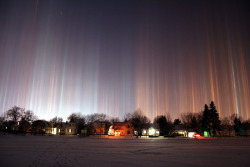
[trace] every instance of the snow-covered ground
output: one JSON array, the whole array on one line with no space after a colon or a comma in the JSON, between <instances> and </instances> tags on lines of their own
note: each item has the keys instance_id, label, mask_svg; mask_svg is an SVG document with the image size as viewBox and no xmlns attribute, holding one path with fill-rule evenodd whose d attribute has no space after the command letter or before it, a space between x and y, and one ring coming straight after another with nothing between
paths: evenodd
<instances>
[{"instance_id":1,"label":"snow-covered ground","mask_svg":"<svg viewBox=\"0 0 250 167\"><path fill-rule=\"evenodd\" d=\"M0 166L44 166L48 167L59 166L139 166L231 166L250 166L250 138L239 137L231 138L199 139L167 138L122 138L108 137L104 138L94 137L62 136L32 136L28 135L24 136L2 135L0 137Z\"/></svg>"}]
</instances>

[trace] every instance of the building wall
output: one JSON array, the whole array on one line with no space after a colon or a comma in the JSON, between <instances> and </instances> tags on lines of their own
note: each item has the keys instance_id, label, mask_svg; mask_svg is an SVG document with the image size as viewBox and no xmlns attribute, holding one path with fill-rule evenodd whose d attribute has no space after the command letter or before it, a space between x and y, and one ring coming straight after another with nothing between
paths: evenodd
<instances>
[{"instance_id":1,"label":"building wall","mask_svg":"<svg viewBox=\"0 0 250 167\"><path fill-rule=\"evenodd\" d=\"M115 124L114 129L115 136L133 136L133 127L131 123L129 122L127 122L127 123L121 126L116 126Z\"/></svg>"}]
</instances>

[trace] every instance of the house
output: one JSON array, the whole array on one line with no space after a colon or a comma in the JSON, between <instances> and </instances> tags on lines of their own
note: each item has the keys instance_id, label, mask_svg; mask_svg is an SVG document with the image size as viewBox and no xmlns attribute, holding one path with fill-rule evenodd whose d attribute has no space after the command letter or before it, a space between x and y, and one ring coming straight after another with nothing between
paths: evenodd
<instances>
[{"instance_id":1,"label":"house","mask_svg":"<svg viewBox=\"0 0 250 167\"><path fill-rule=\"evenodd\" d=\"M233 126L231 125L221 125L221 127L220 136L225 137L231 137L235 136L235 131Z\"/></svg>"},{"instance_id":2,"label":"house","mask_svg":"<svg viewBox=\"0 0 250 167\"><path fill-rule=\"evenodd\" d=\"M27 121L19 121L15 123L16 124L11 125L11 129L12 131L21 132L31 132L31 124Z\"/></svg>"},{"instance_id":3,"label":"house","mask_svg":"<svg viewBox=\"0 0 250 167\"><path fill-rule=\"evenodd\" d=\"M188 132L183 125L174 125L174 127L173 127L171 132L170 135L170 136L174 137L177 136L184 137L188 137Z\"/></svg>"},{"instance_id":4,"label":"house","mask_svg":"<svg viewBox=\"0 0 250 167\"><path fill-rule=\"evenodd\" d=\"M133 127L131 122L114 122L113 126L110 126L110 128L108 134L108 135L119 136L133 136Z\"/></svg>"},{"instance_id":5,"label":"house","mask_svg":"<svg viewBox=\"0 0 250 167\"><path fill-rule=\"evenodd\" d=\"M52 129L50 125L47 121L43 120L36 120L38 121L34 121L32 124L32 132L35 134L51 134L52 130Z\"/></svg>"},{"instance_id":6,"label":"house","mask_svg":"<svg viewBox=\"0 0 250 167\"><path fill-rule=\"evenodd\" d=\"M106 126L104 122L95 122L93 125L92 134L95 135L104 135L105 133Z\"/></svg>"},{"instance_id":7,"label":"house","mask_svg":"<svg viewBox=\"0 0 250 167\"><path fill-rule=\"evenodd\" d=\"M65 135L76 135L77 133L77 127L76 123L65 123Z\"/></svg>"},{"instance_id":8,"label":"house","mask_svg":"<svg viewBox=\"0 0 250 167\"><path fill-rule=\"evenodd\" d=\"M58 124L53 126L52 130L52 134L55 135L76 135L77 133L77 128L76 123L60 122L62 123L58 123Z\"/></svg>"},{"instance_id":9,"label":"house","mask_svg":"<svg viewBox=\"0 0 250 167\"><path fill-rule=\"evenodd\" d=\"M144 129L142 131L142 136L157 137L160 135L160 129L158 124L152 124L148 127L150 128Z\"/></svg>"}]
</instances>

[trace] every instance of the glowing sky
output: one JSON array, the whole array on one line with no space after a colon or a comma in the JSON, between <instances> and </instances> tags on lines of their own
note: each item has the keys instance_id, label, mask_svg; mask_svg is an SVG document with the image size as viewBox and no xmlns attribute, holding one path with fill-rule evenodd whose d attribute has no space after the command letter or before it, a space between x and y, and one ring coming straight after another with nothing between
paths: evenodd
<instances>
[{"instance_id":1,"label":"glowing sky","mask_svg":"<svg viewBox=\"0 0 250 167\"><path fill-rule=\"evenodd\" d=\"M181 113L190 112L200 112L206 104L213 100L221 116L228 116L236 112L245 119L250 118L250 24L250 4L246 1L191 1L169 1L151 0L132 1L124 0L101 1L41 0L31 0L23 1L1 0L0 6L0 114L15 105L32 110L39 118L49 119L55 116L66 118L71 112L80 112L84 115L94 113L102 113L123 118L124 114L139 108L152 120L156 115L169 113L172 118L177 118Z\"/></svg>"}]
</instances>

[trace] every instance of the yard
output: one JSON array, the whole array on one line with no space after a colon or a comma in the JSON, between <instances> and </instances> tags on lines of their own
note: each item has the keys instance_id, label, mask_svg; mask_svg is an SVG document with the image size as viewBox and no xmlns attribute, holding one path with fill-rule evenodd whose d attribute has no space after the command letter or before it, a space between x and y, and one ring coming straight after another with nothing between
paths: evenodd
<instances>
[{"instance_id":1,"label":"yard","mask_svg":"<svg viewBox=\"0 0 250 167\"><path fill-rule=\"evenodd\" d=\"M34 136L28 135L24 136L4 135L0 135L0 166L84 166L249 166L250 162L250 138L241 137L229 138L192 139L184 138L139 138L129 137L125 138L115 137L89 137L67 136Z\"/></svg>"}]
</instances>

